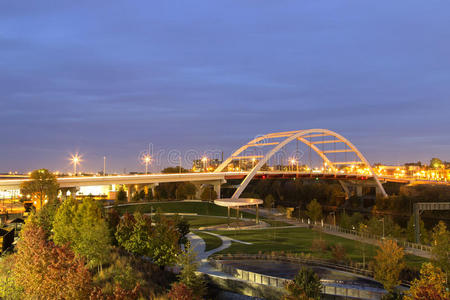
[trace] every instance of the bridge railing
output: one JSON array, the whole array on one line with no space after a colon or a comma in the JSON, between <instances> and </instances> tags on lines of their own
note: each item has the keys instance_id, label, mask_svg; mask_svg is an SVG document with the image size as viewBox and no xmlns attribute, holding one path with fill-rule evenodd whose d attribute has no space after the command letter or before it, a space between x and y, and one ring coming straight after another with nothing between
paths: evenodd
<instances>
[{"instance_id":1,"label":"bridge railing","mask_svg":"<svg viewBox=\"0 0 450 300\"><path fill-rule=\"evenodd\" d=\"M322 228L329 231L342 233L352 235L361 239L368 239L375 240L380 242L384 240L389 239L396 241L398 245L406 249L413 249L420 250L424 252L427 252L431 254L432 247L427 245L409 242L401 239L390 237L385 237L369 233L365 233L357 231L358 230L345 229L339 226L335 226L330 224L323 224L319 223L315 224L310 224L301 218L300 222L303 224L307 224Z\"/></svg>"}]
</instances>

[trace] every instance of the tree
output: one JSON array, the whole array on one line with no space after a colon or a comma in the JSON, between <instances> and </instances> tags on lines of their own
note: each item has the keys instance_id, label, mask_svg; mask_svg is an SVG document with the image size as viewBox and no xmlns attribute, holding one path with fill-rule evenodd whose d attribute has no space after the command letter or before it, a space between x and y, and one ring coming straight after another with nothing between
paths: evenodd
<instances>
[{"instance_id":1,"label":"tree","mask_svg":"<svg viewBox=\"0 0 450 300\"><path fill-rule=\"evenodd\" d=\"M270 194L269 194L265 197L264 202L264 206L267 210L268 209L272 208L275 202L275 201L274 197Z\"/></svg>"},{"instance_id":2,"label":"tree","mask_svg":"<svg viewBox=\"0 0 450 300\"><path fill-rule=\"evenodd\" d=\"M140 255L146 255L150 256L152 233L153 230L151 224L151 219L137 212L133 215L125 214L120 221L115 235L119 245L123 247L127 251Z\"/></svg>"},{"instance_id":3,"label":"tree","mask_svg":"<svg viewBox=\"0 0 450 300\"><path fill-rule=\"evenodd\" d=\"M414 215L411 215L411 216L407 224L406 235L407 233L407 240L410 242L416 242L415 221ZM428 232L425 227L424 223L420 218L420 239L422 243L427 244L429 243L429 237Z\"/></svg>"},{"instance_id":4,"label":"tree","mask_svg":"<svg viewBox=\"0 0 450 300\"><path fill-rule=\"evenodd\" d=\"M307 205L307 209L306 213L307 215L312 221L314 223L321 219L322 215L322 206L318 203L316 199L314 199Z\"/></svg>"},{"instance_id":5,"label":"tree","mask_svg":"<svg viewBox=\"0 0 450 300\"><path fill-rule=\"evenodd\" d=\"M435 267L430 263L423 263L420 272L420 278L413 281L411 286L404 299L407 300L439 300L450 299L450 292L446 290L446 276L439 267Z\"/></svg>"},{"instance_id":6,"label":"tree","mask_svg":"<svg viewBox=\"0 0 450 300\"><path fill-rule=\"evenodd\" d=\"M436 265L440 268L445 272L448 280L450 273L450 233L447 229L445 222L441 221L433 228L432 239L432 257Z\"/></svg>"},{"instance_id":7,"label":"tree","mask_svg":"<svg viewBox=\"0 0 450 300\"><path fill-rule=\"evenodd\" d=\"M178 264L181 266L181 270L178 276L180 282L184 284L193 291L194 295L200 299L202 299L205 294L206 290L206 284L202 277L197 275L196 272L198 268L198 264L196 261L196 254L191 247L190 242L185 243L185 249L180 254L177 259Z\"/></svg>"},{"instance_id":8,"label":"tree","mask_svg":"<svg viewBox=\"0 0 450 300\"><path fill-rule=\"evenodd\" d=\"M51 234L53 227L54 218L58 209L60 203L56 201L55 202L45 205L38 211L33 213L30 217L30 221L34 223L38 226L42 228L46 232L47 236Z\"/></svg>"},{"instance_id":9,"label":"tree","mask_svg":"<svg viewBox=\"0 0 450 300\"><path fill-rule=\"evenodd\" d=\"M293 281L289 282L285 287L289 295L284 299L289 300L302 300L317 299L321 299L321 292L322 286L320 280L318 276L312 269L308 268L301 268L298 273L295 277Z\"/></svg>"},{"instance_id":10,"label":"tree","mask_svg":"<svg viewBox=\"0 0 450 300\"><path fill-rule=\"evenodd\" d=\"M46 169L39 169L32 172L30 176L30 180L22 183L20 188L22 195L30 195L32 200L33 199L39 203L39 209L43 209L42 208L46 202L54 202L57 198L57 193L59 188L59 184L57 183L56 176L50 172Z\"/></svg>"},{"instance_id":11,"label":"tree","mask_svg":"<svg viewBox=\"0 0 450 300\"><path fill-rule=\"evenodd\" d=\"M195 197L196 191L197 190L194 184L193 184L189 182L186 182L178 184L176 191L177 197L175 198L180 199L192 199Z\"/></svg>"},{"instance_id":12,"label":"tree","mask_svg":"<svg viewBox=\"0 0 450 300\"><path fill-rule=\"evenodd\" d=\"M72 199L65 201L57 211L53 225L54 233L53 240L58 245L68 245L78 254L86 258L90 267L100 267L107 261L110 251L111 240L107 223L102 214L101 207L90 197L86 197L80 205Z\"/></svg>"},{"instance_id":13,"label":"tree","mask_svg":"<svg viewBox=\"0 0 450 300\"><path fill-rule=\"evenodd\" d=\"M58 245L64 245L72 243L74 241L77 234L76 230L73 224L73 219L75 218L77 206L77 202L71 197L62 202L55 215L53 223L53 241Z\"/></svg>"},{"instance_id":14,"label":"tree","mask_svg":"<svg viewBox=\"0 0 450 300\"><path fill-rule=\"evenodd\" d=\"M404 256L404 252L402 248L398 246L396 242L392 240L386 240L381 243L380 247L381 248L377 250L377 254L374 258L375 260L372 265L372 268L374 272L374 279L378 281L383 284L384 288L389 292L393 292L395 287L400 284L401 281L399 279L400 273L405 266L405 264L403 260Z\"/></svg>"},{"instance_id":15,"label":"tree","mask_svg":"<svg viewBox=\"0 0 450 300\"><path fill-rule=\"evenodd\" d=\"M187 240L187 235L190 231L190 225L188 221L181 217L180 217L177 215L175 219L176 227L177 230L179 235L179 244L186 244Z\"/></svg>"},{"instance_id":16,"label":"tree","mask_svg":"<svg viewBox=\"0 0 450 300\"><path fill-rule=\"evenodd\" d=\"M116 201L119 203L122 203L127 202L127 194L122 187L117 193L116 197Z\"/></svg>"},{"instance_id":17,"label":"tree","mask_svg":"<svg viewBox=\"0 0 450 300\"><path fill-rule=\"evenodd\" d=\"M432 158L430 161L430 165L431 167L436 169L440 167L442 164L442 160L438 158Z\"/></svg>"},{"instance_id":18,"label":"tree","mask_svg":"<svg viewBox=\"0 0 450 300\"><path fill-rule=\"evenodd\" d=\"M24 298L23 289L16 280L16 277L13 272L15 257L15 255L9 255L3 257L0 261L0 298L8 300L19 300Z\"/></svg>"},{"instance_id":19,"label":"tree","mask_svg":"<svg viewBox=\"0 0 450 300\"><path fill-rule=\"evenodd\" d=\"M72 252L68 247L64 246L60 247L51 242L46 241L44 230L32 223L27 223L24 227L21 233L21 238L17 246L17 254L15 254L15 263L13 269L13 273L16 279L23 289L25 298L30 299L85 299L89 296L92 286L92 281L90 273L85 267L83 259Z\"/></svg>"},{"instance_id":20,"label":"tree","mask_svg":"<svg viewBox=\"0 0 450 300\"><path fill-rule=\"evenodd\" d=\"M214 189L210 186L209 186L202 188L202 192L200 196L201 200L207 201L209 200L213 200L217 199L217 194Z\"/></svg>"},{"instance_id":21,"label":"tree","mask_svg":"<svg viewBox=\"0 0 450 300\"><path fill-rule=\"evenodd\" d=\"M173 221L162 216L155 217L156 223L152 234L150 248L150 256L156 264L162 268L168 265L172 265L175 263L180 250L179 243L178 245L179 238L179 234L176 227L175 223Z\"/></svg>"}]
</instances>

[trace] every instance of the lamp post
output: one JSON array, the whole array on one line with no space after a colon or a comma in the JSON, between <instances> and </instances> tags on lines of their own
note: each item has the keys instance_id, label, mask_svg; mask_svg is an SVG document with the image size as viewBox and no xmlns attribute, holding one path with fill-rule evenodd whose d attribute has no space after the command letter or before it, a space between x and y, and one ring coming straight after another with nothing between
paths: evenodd
<instances>
[{"instance_id":1,"label":"lamp post","mask_svg":"<svg viewBox=\"0 0 450 300\"><path fill-rule=\"evenodd\" d=\"M72 155L71 160L70 158L72 165L73 163L74 172L74 176L76 176L77 172L77 165L79 165L80 164L82 160L81 161L81 156L78 155L78 153L74 154L76 155Z\"/></svg>"},{"instance_id":2,"label":"lamp post","mask_svg":"<svg viewBox=\"0 0 450 300\"><path fill-rule=\"evenodd\" d=\"M104 156L103 159L103 176L106 176L106 156Z\"/></svg>"},{"instance_id":3,"label":"lamp post","mask_svg":"<svg viewBox=\"0 0 450 300\"><path fill-rule=\"evenodd\" d=\"M147 176L148 172L148 166L151 162L151 158L152 159L150 155L148 155L148 154L143 157L143 158L145 165L145 173Z\"/></svg>"},{"instance_id":4,"label":"lamp post","mask_svg":"<svg viewBox=\"0 0 450 300\"><path fill-rule=\"evenodd\" d=\"M202 160L203 164L204 171L207 172L207 163L208 159L205 155L201 160Z\"/></svg>"}]
</instances>

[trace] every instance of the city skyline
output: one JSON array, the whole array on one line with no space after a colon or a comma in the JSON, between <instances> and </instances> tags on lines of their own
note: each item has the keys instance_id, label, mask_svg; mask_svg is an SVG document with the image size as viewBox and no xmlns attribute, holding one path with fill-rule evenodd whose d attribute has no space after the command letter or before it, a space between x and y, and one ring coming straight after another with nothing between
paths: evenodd
<instances>
[{"instance_id":1,"label":"city skyline","mask_svg":"<svg viewBox=\"0 0 450 300\"><path fill-rule=\"evenodd\" d=\"M344 134L365 154L371 163L400 164L413 161L428 162L433 156L450 161L449 117L450 106L448 85L450 72L449 47L450 21L446 13L450 4L429 2L425 8L419 1L389 3L388 9L377 3L351 1L344 3L312 2L258 3L226 2L202 3L197 7L184 3L156 3L134 2L124 4L105 2L73 4L42 1L34 4L0 4L0 50L2 71L0 75L0 135L2 139L0 171L27 171L42 167L69 171L73 168L67 158L77 152L85 155L82 170L102 171L104 155L108 158L108 168L117 171L143 171L137 157L151 143L156 151L176 149L184 154L192 148L200 153L213 150L223 151L226 155L255 136L275 131L315 128L328 128Z\"/></svg>"}]
</instances>

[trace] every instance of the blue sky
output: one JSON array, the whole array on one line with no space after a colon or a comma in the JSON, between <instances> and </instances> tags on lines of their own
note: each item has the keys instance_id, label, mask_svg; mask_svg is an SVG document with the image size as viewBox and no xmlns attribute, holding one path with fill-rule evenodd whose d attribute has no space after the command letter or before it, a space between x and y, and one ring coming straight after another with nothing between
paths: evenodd
<instances>
[{"instance_id":1,"label":"blue sky","mask_svg":"<svg viewBox=\"0 0 450 300\"><path fill-rule=\"evenodd\" d=\"M256 135L275 131L314 128L332 129L349 138L373 162L400 163L416 160L428 161L433 155L450 161L450 32L450 1L360 1L241 1L1 1L0 7L0 171L18 170L24 171L40 167L70 171L67 156L76 150L84 154L84 170L100 170L106 154L111 170L141 170L137 156L151 142L155 151L177 149L184 153L192 148L199 152L215 149L229 153Z\"/></svg>"}]
</instances>

